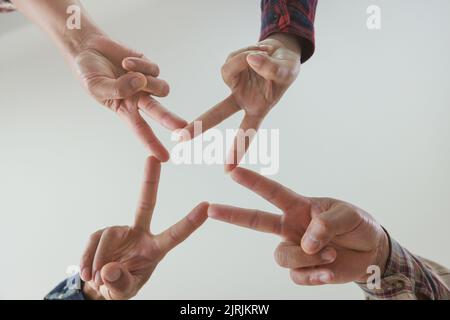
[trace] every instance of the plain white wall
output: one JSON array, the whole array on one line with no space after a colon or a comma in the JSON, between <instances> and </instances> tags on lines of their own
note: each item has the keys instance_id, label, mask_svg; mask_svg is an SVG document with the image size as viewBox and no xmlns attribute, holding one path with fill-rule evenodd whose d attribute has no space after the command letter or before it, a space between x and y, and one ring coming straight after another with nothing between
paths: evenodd
<instances>
[{"instance_id":1,"label":"plain white wall","mask_svg":"<svg viewBox=\"0 0 450 320\"><path fill-rule=\"evenodd\" d=\"M450 204L450 90L450 44L450 3L446 0L421 1L417 0L320 0L317 14L317 53L303 68L300 77L264 124L264 128L279 128L281 137L281 169L276 179L303 194L341 198L359 205L374 215L397 240L413 251L450 266L449 244ZM86 95L46 36L33 26L16 22L21 18L0 16L4 28L5 21L24 26L1 33L0 84L0 271L2 275L0 298L40 299L64 277L67 266L77 264L89 234L102 227L132 223L146 152L130 131L116 116L99 106ZM227 95L228 91L221 79L219 70L228 53L257 41L260 22L259 0L208 1L84 0L85 5L95 19L112 37L140 50L160 64L162 76L170 82L173 92L163 103L189 121ZM310 288L295 286L289 279L288 272L277 267L272 256L279 239L211 221L163 261L138 297L147 299L174 298L362 299L361 291L353 284ZM266 202L235 184L223 172L222 166L176 166L170 163L164 166L157 208L153 225L155 231L161 230L179 219L199 202L205 200L277 212ZM366 8L373 3L381 6L383 22L380 32L366 29ZM173 146L168 132L154 124L154 129L168 147ZM236 128L241 116L236 116L225 123L221 128Z\"/></svg>"}]
</instances>

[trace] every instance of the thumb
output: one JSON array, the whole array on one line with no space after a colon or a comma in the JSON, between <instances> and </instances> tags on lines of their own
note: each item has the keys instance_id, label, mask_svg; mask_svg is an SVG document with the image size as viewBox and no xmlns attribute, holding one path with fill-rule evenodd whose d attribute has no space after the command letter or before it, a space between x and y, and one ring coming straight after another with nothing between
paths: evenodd
<instances>
[{"instance_id":1,"label":"thumb","mask_svg":"<svg viewBox=\"0 0 450 320\"><path fill-rule=\"evenodd\" d=\"M137 93L145 88L147 84L147 79L143 74L139 73L128 73L116 79L113 79L105 77L100 78L93 86L89 89L93 95L97 98L101 100L118 99L124 99L129 97Z\"/></svg>"},{"instance_id":2,"label":"thumb","mask_svg":"<svg viewBox=\"0 0 450 320\"><path fill-rule=\"evenodd\" d=\"M279 59L271 57L266 53L252 53L247 56L247 61L251 68L258 74L265 79L270 81L281 82L287 82L291 80L292 74L292 67L289 61Z\"/></svg>"},{"instance_id":3,"label":"thumb","mask_svg":"<svg viewBox=\"0 0 450 320\"><path fill-rule=\"evenodd\" d=\"M126 300L132 298L134 295L133 278L129 271L124 268L120 263L116 262L112 262L104 266L101 271L101 275L104 285L100 289L101 293L106 299L113 300Z\"/></svg>"}]
</instances>

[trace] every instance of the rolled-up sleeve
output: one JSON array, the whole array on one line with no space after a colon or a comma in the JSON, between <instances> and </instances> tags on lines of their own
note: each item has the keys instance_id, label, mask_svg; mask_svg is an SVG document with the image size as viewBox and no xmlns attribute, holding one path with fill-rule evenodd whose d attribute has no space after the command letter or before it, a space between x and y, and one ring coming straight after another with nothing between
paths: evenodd
<instances>
[{"instance_id":1,"label":"rolled-up sleeve","mask_svg":"<svg viewBox=\"0 0 450 320\"><path fill-rule=\"evenodd\" d=\"M314 23L317 4L318 0L262 0L261 6L262 12L262 23L260 40L263 40L275 33L287 33L298 37L302 50L302 62L306 62L313 54L315 50L315 38Z\"/></svg>"}]
</instances>

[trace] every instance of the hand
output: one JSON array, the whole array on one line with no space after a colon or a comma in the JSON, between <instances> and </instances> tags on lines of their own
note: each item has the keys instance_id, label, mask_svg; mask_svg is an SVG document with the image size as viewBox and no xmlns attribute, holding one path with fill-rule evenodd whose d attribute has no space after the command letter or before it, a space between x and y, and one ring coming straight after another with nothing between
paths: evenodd
<instances>
[{"instance_id":1,"label":"hand","mask_svg":"<svg viewBox=\"0 0 450 320\"><path fill-rule=\"evenodd\" d=\"M86 282L84 292L91 298L97 299L120 300L132 298L149 279L159 262L164 258L167 253L185 240L206 221L208 204L203 202L195 208L183 219L159 235L153 235L150 230L152 216L156 201L161 165L155 158L150 157L147 162L144 184L142 190L142 197L137 210L134 226L112 227L97 231L91 237L80 264L81 272L81 278Z\"/></svg>"},{"instance_id":2,"label":"hand","mask_svg":"<svg viewBox=\"0 0 450 320\"><path fill-rule=\"evenodd\" d=\"M42 0L38 1L18 0L13 0L15 7L22 13L42 28L55 42L71 65L76 71L82 83L90 94L98 101L117 113L129 123L152 154L161 161L167 161L169 157L168 152L156 137L149 126L140 115L140 109L164 126L172 130L183 128L188 123L169 112L154 99L149 94L160 97L168 96L169 86L165 81L158 79L159 69L157 65L149 61L141 54L135 52L109 39L90 17L79 0ZM67 9L71 6L75 6L81 10L82 28L67 28Z\"/></svg>"},{"instance_id":3,"label":"hand","mask_svg":"<svg viewBox=\"0 0 450 320\"><path fill-rule=\"evenodd\" d=\"M166 161L170 158L168 152L163 146L140 114L140 109L168 129L173 130L185 127L187 123L183 120L166 109L149 94L160 97L168 96L170 86L164 81L158 78L160 72L158 65L148 60L144 56L125 47L100 34L92 36L84 43L83 48L73 58L75 68L81 81L91 95L98 101L116 113L129 123L139 137L153 155L161 161Z\"/></svg>"},{"instance_id":4,"label":"hand","mask_svg":"<svg viewBox=\"0 0 450 320\"><path fill-rule=\"evenodd\" d=\"M215 219L263 232L267 232L280 236L283 240L275 252L275 259L280 266L289 269L292 280L297 284L304 285L314 285L344 283L353 281L364 282L368 279L367 267L371 265L378 265L383 273L389 253L389 240L384 230L368 213L346 202L327 198L308 198L300 195L275 182L246 169L238 168L231 173L232 178L238 183L262 196L283 211L283 215L277 215L256 210L251 210L221 205L210 205L208 215Z\"/></svg>"},{"instance_id":5,"label":"hand","mask_svg":"<svg viewBox=\"0 0 450 320\"><path fill-rule=\"evenodd\" d=\"M188 140L214 127L240 110L244 110L245 114L232 148L226 161L226 170L231 171L238 165L247 151L252 140L268 113L278 102L289 87L297 77L300 69L300 46L297 38L282 34L277 34L255 45L237 51L231 54L222 68L222 76L224 81L230 88L232 92L230 96L208 111L186 127L186 132L181 136L181 140ZM202 122L202 132L195 132L195 122Z\"/></svg>"}]
</instances>

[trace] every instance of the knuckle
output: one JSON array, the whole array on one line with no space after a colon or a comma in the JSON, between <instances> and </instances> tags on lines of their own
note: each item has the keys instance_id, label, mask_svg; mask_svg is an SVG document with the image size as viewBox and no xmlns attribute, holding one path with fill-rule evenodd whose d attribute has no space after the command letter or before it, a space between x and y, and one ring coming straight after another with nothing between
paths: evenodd
<instances>
[{"instance_id":1,"label":"knuckle","mask_svg":"<svg viewBox=\"0 0 450 320\"><path fill-rule=\"evenodd\" d=\"M251 217L250 223L250 227L254 229L258 227L260 223L261 217L260 218L260 213L256 211L252 218Z\"/></svg>"},{"instance_id":2,"label":"knuckle","mask_svg":"<svg viewBox=\"0 0 450 320\"><path fill-rule=\"evenodd\" d=\"M201 223L195 221L192 217L189 216L185 218L185 230L188 230L190 232L196 230L199 226L200 228Z\"/></svg>"},{"instance_id":3,"label":"knuckle","mask_svg":"<svg viewBox=\"0 0 450 320\"><path fill-rule=\"evenodd\" d=\"M277 186L273 186L269 192L267 197L266 200L271 201L275 200L278 195L279 195L280 191L280 190Z\"/></svg>"},{"instance_id":4,"label":"knuckle","mask_svg":"<svg viewBox=\"0 0 450 320\"><path fill-rule=\"evenodd\" d=\"M150 98L150 100L149 98L145 105L145 108L149 111L158 106L159 103L155 100Z\"/></svg>"},{"instance_id":5,"label":"knuckle","mask_svg":"<svg viewBox=\"0 0 450 320\"><path fill-rule=\"evenodd\" d=\"M93 233L89 236L89 243L91 243L96 242L102 233L102 231L98 230L100 231L97 231Z\"/></svg>"},{"instance_id":6,"label":"knuckle","mask_svg":"<svg viewBox=\"0 0 450 320\"><path fill-rule=\"evenodd\" d=\"M147 126L146 122L139 118L135 118L137 119L134 119L132 123L138 131L139 131L143 130L147 128Z\"/></svg>"},{"instance_id":7,"label":"knuckle","mask_svg":"<svg viewBox=\"0 0 450 320\"><path fill-rule=\"evenodd\" d=\"M169 232L169 236L171 240L175 243L177 243L180 239L181 238L180 235L179 230L178 232L177 228L170 228Z\"/></svg>"},{"instance_id":8,"label":"knuckle","mask_svg":"<svg viewBox=\"0 0 450 320\"><path fill-rule=\"evenodd\" d=\"M355 209L355 208L348 205L347 205L345 209L348 213L351 219L352 220L354 221L362 219L362 217L359 211Z\"/></svg>"},{"instance_id":9,"label":"knuckle","mask_svg":"<svg viewBox=\"0 0 450 320\"><path fill-rule=\"evenodd\" d=\"M110 227L105 230L104 235L106 237L116 237L118 235L118 231L119 231L117 227Z\"/></svg>"},{"instance_id":10,"label":"knuckle","mask_svg":"<svg viewBox=\"0 0 450 320\"><path fill-rule=\"evenodd\" d=\"M281 222L277 223L276 222L273 226L273 234L280 235L282 234L283 228L283 223Z\"/></svg>"},{"instance_id":11,"label":"knuckle","mask_svg":"<svg viewBox=\"0 0 450 320\"><path fill-rule=\"evenodd\" d=\"M138 210L142 212L146 212L151 211L154 207L156 203L156 201L146 201L139 205L139 206Z\"/></svg>"},{"instance_id":12,"label":"knuckle","mask_svg":"<svg viewBox=\"0 0 450 320\"><path fill-rule=\"evenodd\" d=\"M229 77L230 73L230 69L228 64L224 64L221 68L221 74L224 80L226 81Z\"/></svg>"},{"instance_id":13,"label":"knuckle","mask_svg":"<svg viewBox=\"0 0 450 320\"><path fill-rule=\"evenodd\" d=\"M274 256L276 262L279 266L283 267L287 267L287 256L283 248L282 249L282 245L279 245L275 251Z\"/></svg>"}]
</instances>

